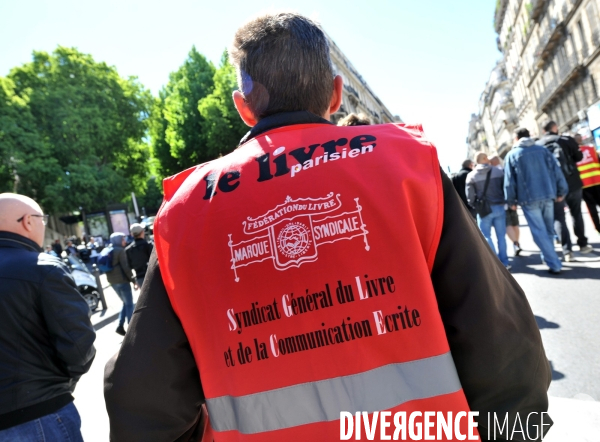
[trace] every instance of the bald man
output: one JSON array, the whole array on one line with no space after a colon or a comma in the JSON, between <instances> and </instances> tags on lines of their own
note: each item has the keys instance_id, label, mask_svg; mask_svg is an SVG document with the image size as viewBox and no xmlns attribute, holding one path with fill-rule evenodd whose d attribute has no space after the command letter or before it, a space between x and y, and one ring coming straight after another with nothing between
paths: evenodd
<instances>
[{"instance_id":1,"label":"bald man","mask_svg":"<svg viewBox=\"0 0 600 442\"><path fill-rule=\"evenodd\" d=\"M79 378L89 370L95 355L95 333L89 319L89 307L78 291L69 271L61 260L42 251L47 217L36 202L22 195L3 193L0 198L0 442L24 440L81 441L80 420L71 395Z\"/></svg>"}]
</instances>

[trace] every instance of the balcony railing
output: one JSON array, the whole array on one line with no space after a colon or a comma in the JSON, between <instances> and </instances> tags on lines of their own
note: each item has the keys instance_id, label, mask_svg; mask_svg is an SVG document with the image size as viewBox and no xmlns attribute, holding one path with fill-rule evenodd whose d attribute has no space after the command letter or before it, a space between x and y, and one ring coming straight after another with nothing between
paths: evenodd
<instances>
[{"instance_id":1,"label":"balcony railing","mask_svg":"<svg viewBox=\"0 0 600 442\"><path fill-rule=\"evenodd\" d=\"M519 73L521 72L522 66L522 62L520 58L519 58L517 62L512 71L510 78L510 82L514 84L514 83L518 77Z\"/></svg>"},{"instance_id":2,"label":"balcony railing","mask_svg":"<svg viewBox=\"0 0 600 442\"><path fill-rule=\"evenodd\" d=\"M525 97L525 99L524 97L516 108L517 115L521 115L521 114L527 106L528 105L530 100L529 99Z\"/></svg>"},{"instance_id":3,"label":"balcony railing","mask_svg":"<svg viewBox=\"0 0 600 442\"><path fill-rule=\"evenodd\" d=\"M558 43L562 34L563 26L562 22L559 23L556 19L551 19L548 26L543 31L538 45L535 52L535 64L539 67L543 66L544 61L553 49L556 43Z\"/></svg>"},{"instance_id":4,"label":"balcony railing","mask_svg":"<svg viewBox=\"0 0 600 442\"><path fill-rule=\"evenodd\" d=\"M560 66L558 71L550 82L544 86L545 88L537 100L538 109L544 110L550 100L558 90L565 86L569 78L573 78L573 75L581 66L575 53L566 58Z\"/></svg>"},{"instance_id":5,"label":"balcony railing","mask_svg":"<svg viewBox=\"0 0 600 442\"><path fill-rule=\"evenodd\" d=\"M494 27L496 32L499 33L502 27L503 22L505 17L506 11L509 1L507 0L498 0L495 12L494 19Z\"/></svg>"},{"instance_id":6,"label":"balcony railing","mask_svg":"<svg viewBox=\"0 0 600 442\"><path fill-rule=\"evenodd\" d=\"M531 15L531 19L535 22L537 22L542 15L548 0L533 0L532 3Z\"/></svg>"}]
</instances>

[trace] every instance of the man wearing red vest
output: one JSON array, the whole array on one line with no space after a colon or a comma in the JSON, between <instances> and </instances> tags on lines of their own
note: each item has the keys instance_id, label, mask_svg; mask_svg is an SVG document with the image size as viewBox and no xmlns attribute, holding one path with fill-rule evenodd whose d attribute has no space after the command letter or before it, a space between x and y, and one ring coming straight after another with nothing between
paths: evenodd
<instances>
[{"instance_id":1,"label":"man wearing red vest","mask_svg":"<svg viewBox=\"0 0 600 442\"><path fill-rule=\"evenodd\" d=\"M597 206L600 206L600 161L597 152L593 146L583 145L581 135L576 133L575 138L583 155L583 158L577 165L581 179L583 183L583 197L595 227L600 234L600 218L598 214Z\"/></svg>"},{"instance_id":2,"label":"man wearing red vest","mask_svg":"<svg viewBox=\"0 0 600 442\"><path fill-rule=\"evenodd\" d=\"M155 223L156 250L131 324L120 351L106 366L105 394L113 441L198 440L205 428L213 432L201 440L230 441L333 441L342 438L343 414L363 412L370 426L379 416L389 427L368 440L387 440L396 430L412 439L415 419L426 437L446 419L455 425L441 440L454 440L468 433L467 412L478 412L478 432L485 441L495 418L539 441L551 372L531 309L521 289L490 249L438 163L436 152L419 127L394 124L337 128L328 119L342 104L342 78L334 75L325 34L313 21L294 13L276 13L255 18L238 30L229 54L238 72L239 87L233 97L241 118L252 128L232 154L190 169L164 181L165 200ZM206 403L210 426L200 409ZM358 421L355 432L369 431ZM551 421L545 415L543 433Z\"/></svg>"}]
</instances>

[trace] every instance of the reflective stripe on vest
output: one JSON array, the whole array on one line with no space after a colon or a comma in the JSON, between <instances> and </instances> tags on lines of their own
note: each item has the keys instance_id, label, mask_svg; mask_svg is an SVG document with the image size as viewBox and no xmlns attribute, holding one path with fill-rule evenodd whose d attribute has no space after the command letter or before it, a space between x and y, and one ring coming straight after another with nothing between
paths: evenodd
<instances>
[{"instance_id":1,"label":"reflective stripe on vest","mask_svg":"<svg viewBox=\"0 0 600 442\"><path fill-rule=\"evenodd\" d=\"M409 401L453 393L462 389L450 352L439 356L410 362L386 365L363 373L291 386L275 390L238 397L226 396L207 400L212 426L215 431L236 430L244 434L250 434L276 430L317 422L339 420L341 410L353 413L360 411L370 412L390 409Z\"/></svg>"},{"instance_id":2,"label":"reflective stripe on vest","mask_svg":"<svg viewBox=\"0 0 600 442\"><path fill-rule=\"evenodd\" d=\"M339 411L428 411L451 412L470 411L456 374L430 275L442 230L444 211L439 161L434 147L424 138L420 127L391 124L349 127L320 124L307 124L277 128L249 141L228 155L181 173L164 181L165 200L155 221L155 241L162 276L171 303L185 330L198 367L215 441L271 442L339 439Z\"/></svg>"},{"instance_id":3,"label":"reflective stripe on vest","mask_svg":"<svg viewBox=\"0 0 600 442\"><path fill-rule=\"evenodd\" d=\"M584 156L584 158L577 165L583 184L583 188L591 187L596 185L600 185L600 162L596 150L591 146L580 146L580 149Z\"/></svg>"}]
</instances>

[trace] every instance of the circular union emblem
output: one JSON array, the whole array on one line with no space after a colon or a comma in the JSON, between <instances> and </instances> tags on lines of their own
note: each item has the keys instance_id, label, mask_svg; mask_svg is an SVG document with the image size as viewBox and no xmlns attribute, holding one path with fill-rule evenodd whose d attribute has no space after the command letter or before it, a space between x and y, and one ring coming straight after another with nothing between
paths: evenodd
<instances>
[{"instance_id":1,"label":"circular union emblem","mask_svg":"<svg viewBox=\"0 0 600 442\"><path fill-rule=\"evenodd\" d=\"M303 224L299 222L290 222L279 233L277 240L277 247L282 254L288 258L296 258L305 254L311 243L311 241L308 228Z\"/></svg>"}]
</instances>

